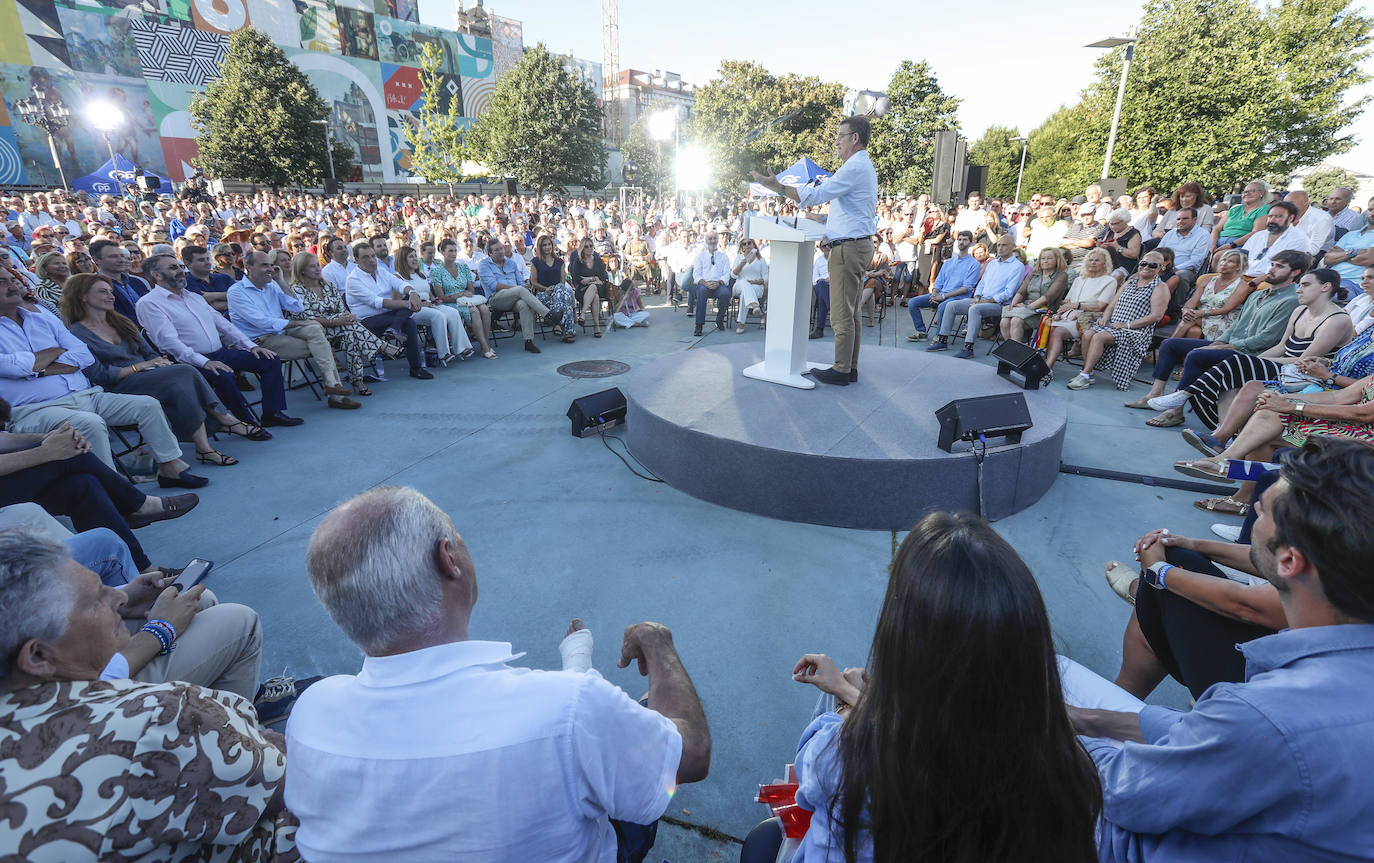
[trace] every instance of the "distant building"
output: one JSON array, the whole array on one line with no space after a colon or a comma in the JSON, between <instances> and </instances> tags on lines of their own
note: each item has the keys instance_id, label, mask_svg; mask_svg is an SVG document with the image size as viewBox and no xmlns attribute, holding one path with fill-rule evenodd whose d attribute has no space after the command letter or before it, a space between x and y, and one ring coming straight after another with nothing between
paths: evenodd
<instances>
[{"instance_id":1,"label":"distant building","mask_svg":"<svg viewBox=\"0 0 1374 863\"><path fill-rule=\"evenodd\" d=\"M651 73L634 69L623 69L608 81L604 95L605 104L617 103L619 107L619 130L607 129L606 136L609 141L623 141L631 127L644 111L655 105L682 106L684 120L693 113L696 86L683 81L678 73L655 70Z\"/></svg>"},{"instance_id":2,"label":"distant building","mask_svg":"<svg viewBox=\"0 0 1374 863\"><path fill-rule=\"evenodd\" d=\"M492 38L493 30L491 14L484 8L482 0L476 0L475 6L471 9L466 9L463 0L458 0L455 15L455 28L458 32L473 36Z\"/></svg>"}]
</instances>

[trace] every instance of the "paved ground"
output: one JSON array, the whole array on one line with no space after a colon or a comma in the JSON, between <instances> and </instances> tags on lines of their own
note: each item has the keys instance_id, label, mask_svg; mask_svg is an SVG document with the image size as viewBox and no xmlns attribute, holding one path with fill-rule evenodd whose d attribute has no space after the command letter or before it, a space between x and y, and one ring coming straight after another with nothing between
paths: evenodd
<instances>
[{"instance_id":1,"label":"paved ground","mask_svg":"<svg viewBox=\"0 0 1374 863\"><path fill-rule=\"evenodd\" d=\"M536 357L503 340L496 362L477 358L436 373L434 382L411 381L397 362L360 412L329 411L303 391L291 395L291 412L308 420L301 428L280 430L270 443L227 440L222 448L243 460L237 468L201 468L212 480L197 512L181 521L156 525L140 533L155 562L175 565L200 555L218 563L209 583L223 600L244 602L260 610L266 634L264 677L287 669L296 676L354 672L361 658L320 609L304 576L304 552L312 530L333 504L367 487L387 483L414 484L452 514L477 564L482 594L473 619L473 637L512 642L533 667L558 667L557 643L571 616L581 616L596 632L596 663L608 678L638 696L644 688L636 673L614 669L622 628L645 618L667 623L705 704L715 743L710 779L681 789L667 814L686 824L741 838L765 813L751 798L757 784L779 775L810 715L815 690L790 682L790 668L804 651L827 651L843 664L863 663L898 535L786 523L723 509L635 477L597 440L571 438L564 414L571 400L619 381L571 380L554 371L571 360L615 358L634 365L696 345L687 316L654 306L653 326L563 345L550 340ZM1063 474L1039 504L996 525L1021 552L1042 584L1061 651L1109 677L1115 675L1128 608L1108 590L1102 576L1104 560L1129 557L1131 541L1150 527L1203 536L1211 519L1188 504L1197 494ZM1070 407L1065 462L1173 476L1168 464L1191 453L1175 434L1143 427L1146 414L1121 408L1122 396L1108 385L1077 393L1063 389L1067 369L1053 386ZM668 824L652 860L737 860L738 847ZM1183 689L1166 684L1152 701L1185 705ZM747 334L709 333L706 341L763 338L753 326ZM899 345L911 326L902 315ZM893 341L891 317L882 341Z\"/></svg>"}]
</instances>

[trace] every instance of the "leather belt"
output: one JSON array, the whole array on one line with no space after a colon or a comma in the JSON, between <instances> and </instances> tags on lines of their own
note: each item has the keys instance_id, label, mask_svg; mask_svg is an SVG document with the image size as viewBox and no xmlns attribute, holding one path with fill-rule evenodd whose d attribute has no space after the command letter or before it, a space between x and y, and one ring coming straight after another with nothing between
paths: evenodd
<instances>
[{"instance_id":1,"label":"leather belt","mask_svg":"<svg viewBox=\"0 0 1374 863\"><path fill-rule=\"evenodd\" d=\"M833 246L841 245L847 243L858 241L871 239L873 235L867 235L865 236L845 238L826 241L828 245Z\"/></svg>"}]
</instances>

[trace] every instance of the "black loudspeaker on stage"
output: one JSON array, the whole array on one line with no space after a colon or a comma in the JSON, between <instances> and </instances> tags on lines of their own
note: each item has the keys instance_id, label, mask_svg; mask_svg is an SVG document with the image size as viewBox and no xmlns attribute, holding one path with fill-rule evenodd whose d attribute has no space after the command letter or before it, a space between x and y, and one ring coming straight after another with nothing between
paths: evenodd
<instances>
[{"instance_id":1,"label":"black loudspeaker on stage","mask_svg":"<svg viewBox=\"0 0 1374 863\"><path fill-rule=\"evenodd\" d=\"M505 194L507 196L514 196L518 194L517 189L517 180L513 178L505 178L504 182Z\"/></svg>"},{"instance_id":2,"label":"black loudspeaker on stage","mask_svg":"<svg viewBox=\"0 0 1374 863\"><path fill-rule=\"evenodd\" d=\"M981 437L1005 437L1008 444L1019 443L1023 432L1033 424L1025 398L1020 392L953 400L935 411L939 426L938 447L949 453L955 441L973 441Z\"/></svg>"},{"instance_id":3,"label":"black loudspeaker on stage","mask_svg":"<svg viewBox=\"0 0 1374 863\"><path fill-rule=\"evenodd\" d=\"M626 397L619 388L612 388L576 399L571 404L566 414L571 421L571 434L576 437L588 437L618 426L625 424L627 410Z\"/></svg>"},{"instance_id":4,"label":"black loudspeaker on stage","mask_svg":"<svg viewBox=\"0 0 1374 863\"><path fill-rule=\"evenodd\" d=\"M1050 370L1043 356L1036 350L1021 342L1013 340L1004 340L994 348L993 353L998 359L997 375L1018 384L1024 389L1038 389Z\"/></svg>"}]
</instances>

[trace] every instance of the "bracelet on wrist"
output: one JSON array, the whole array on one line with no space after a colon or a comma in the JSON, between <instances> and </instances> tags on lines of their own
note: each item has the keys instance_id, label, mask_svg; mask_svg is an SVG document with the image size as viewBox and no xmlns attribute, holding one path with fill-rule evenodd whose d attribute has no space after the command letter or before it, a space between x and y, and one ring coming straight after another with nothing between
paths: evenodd
<instances>
[{"instance_id":1,"label":"bracelet on wrist","mask_svg":"<svg viewBox=\"0 0 1374 863\"><path fill-rule=\"evenodd\" d=\"M178 635L176 629L169 621L159 618L149 619L139 630L155 636L161 647L161 655L169 654L174 649Z\"/></svg>"}]
</instances>

